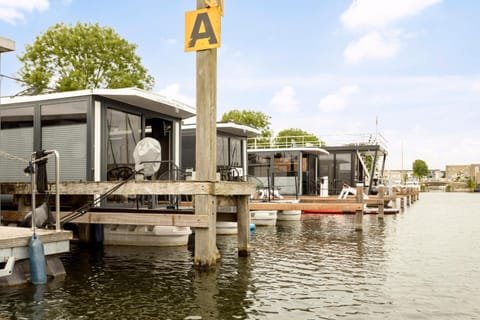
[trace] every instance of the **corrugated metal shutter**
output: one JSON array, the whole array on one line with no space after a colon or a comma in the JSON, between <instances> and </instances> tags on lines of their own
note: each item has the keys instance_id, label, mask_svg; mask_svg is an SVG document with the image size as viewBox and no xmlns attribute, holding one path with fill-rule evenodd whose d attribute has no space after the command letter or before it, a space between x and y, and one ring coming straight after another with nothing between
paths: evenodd
<instances>
[{"instance_id":1,"label":"corrugated metal shutter","mask_svg":"<svg viewBox=\"0 0 480 320\"><path fill-rule=\"evenodd\" d=\"M52 126L42 128L42 147L46 150L58 150L60 158L60 177L61 181L73 181L86 180L87 164L87 151L86 147L87 131L87 124L78 124L74 125ZM54 158L50 157L47 166L47 173L49 182L55 182L55 175Z\"/></svg>"},{"instance_id":2,"label":"corrugated metal shutter","mask_svg":"<svg viewBox=\"0 0 480 320\"><path fill-rule=\"evenodd\" d=\"M10 154L27 160L31 160L31 155L33 148L33 128L25 128L5 129L0 131L0 150L1 150ZM11 160L0 157L0 182L30 182L30 176L26 176L23 171L29 164L16 160Z\"/></svg>"}]
</instances>

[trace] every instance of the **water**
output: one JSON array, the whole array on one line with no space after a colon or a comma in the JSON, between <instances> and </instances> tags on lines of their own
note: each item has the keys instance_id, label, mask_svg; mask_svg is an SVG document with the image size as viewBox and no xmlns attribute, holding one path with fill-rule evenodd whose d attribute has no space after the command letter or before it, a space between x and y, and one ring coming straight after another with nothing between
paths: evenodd
<instances>
[{"instance_id":1,"label":"water","mask_svg":"<svg viewBox=\"0 0 480 320\"><path fill-rule=\"evenodd\" d=\"M252 255L248 258L237 258L236 236L219 237L217 242L222 258L217 268L209 272L198 272L193 267L192 248L161 248L109 247L97 249L72 246L72 253L62 257L68 274L65 278L50 280L47 285L0 288L0 319L457 319L480 319L480 194L424 193L420 200L400 214L385 216L383 223L375 216L364 216L364 232L355 232L353 216L324 216L296 222L279 223L276 227L258 228L252 238Z\"/></svg>"}]
</instances>

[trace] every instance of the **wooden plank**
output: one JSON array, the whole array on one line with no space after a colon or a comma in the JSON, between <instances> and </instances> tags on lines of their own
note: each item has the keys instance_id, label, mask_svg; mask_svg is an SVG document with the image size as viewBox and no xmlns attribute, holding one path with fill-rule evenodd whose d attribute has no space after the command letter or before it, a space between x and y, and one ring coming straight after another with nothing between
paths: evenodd
<instances>
[{"instance_id":1,"label":"wooden plank","mask_svg":"<svg viewBox=\"0 0 480 320\"><path fill-rule=\"evenodd\" d=\"M29 228L12 227L0 226L0 248L7 248L23 246L28 246L29 241L33 233L33 231ZM36 232L39 236L43 243L47 243L60 241L69 240L73 238L71 231L60 231L40 229L36 229Z\"/></svg>"},{"instance_id":2,"label":"wooden plank","mask_svg":"<svg viewBox=\"0 0 480 320\"><path fill-rule=\"evenodd\" d=\"M264 202L249 202L249 210L337 210L350 211L363 210L363 205L358 203L286 203Z\"/></svg>"},{"instance_id":3,"label":"wooden plank","mask_svg":"<svg viewBox=\"0 0 480 320\"><path fill-rule=\"evenodd\" d=\"M255 193L256 189L256 185L254 183L244 182L235 182L221 181L214 184L214 189L215 195L220 196L226 196L230 195L241 196L247 195L249 196Z\"/></svg>"},{"instance_id":4,"label":"wooden plank","mask_svg":"<svg viewBox=\"0 0 480 320\"><path fill-rule=\"evenodd\" d=\"M131 225L154 225L171 226L204 228L208 228L208 215L170 214L124 213L113 212L89 212L84 215L72 221L78 223L112 224Z\"/></svg>"},{"instance_id":5,"label":"wooden plank","mask_svg":"<svg viewBox=\"0 0 480 320\"><path fill-rule=\"evenodd\" d=\"M300 198L301 202L310 203L356 203L357 201L356 197L355 196L351 196L345 199L339 199L336 197L327 197L309 196L305 197L303 196ZM384 201L395 200L395 196L384 196L384 200L382 200L377 196L370 196L366 199L364 199L364 203L369 204L380 204Z\"/></svg>"},{"instance_id":6,"label":"wooden plank","mask_svg":"<svg viewBox=\"0 0 480 320\"><path fill-rule=\"evenodd\" d=\"M156 194L162 194L167 195L174 194L191 195L195 194L200 195L249 195L255 193L255 184L244 182L228 182L182 181L128 181L112 193L113 195ZM102 194L110 190L118 184L118 181L103 181L99 182L62 182L59 186L60 194L65 195L95 195ZM30 184L26 183L0 183L1 193L6 194L31 194L31 189ZM56 193L56 188L54 184L50 184L49 189L51 193Z\"/></svg>"}]
</instances>

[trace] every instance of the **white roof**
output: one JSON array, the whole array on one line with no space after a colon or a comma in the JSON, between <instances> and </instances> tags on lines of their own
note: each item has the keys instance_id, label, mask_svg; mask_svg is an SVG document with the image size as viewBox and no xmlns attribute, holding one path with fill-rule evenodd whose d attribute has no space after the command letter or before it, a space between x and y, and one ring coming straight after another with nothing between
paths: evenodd
<instances>
[{"instance_id":1,"label":"white roof","mask_svg":"<svg viewBox=\"0 0 480 320\"><path fill-rule=\"evenodd\" d=\"M184 103L164 96L156 93L136 88L124 88L120 89L100 89L82 90L45 94L30 96L21 96L2 98L1 105L8 105L67 98L89 96L98 96L139 107L145 109L160 113L177 118L183 119L191 117L196 114L195 108Z\"/></svg>"},{"instance_id":2,"label":"white roof","mask_svg":"<svg viewBox=\"0 0 480 320\"><path fill-rule=\"evenodd\" d=\"M328 156L329 152L326 150L318 147L289 147L285 148L276 148L256 149L248 149L247 152L250 153L272 152L292 152L292 151L296 152L300 151L301 152L317 154L327 154Z\"/></svg>"},{"instance_id":3,"label":"white roof","mask_svg":"<svg viewBox=\"0 0 480 320\"><path fill-rule=\"evenodd\" d=\"M257 136L261 134L261 131L252 127L245 125L235 123L231 122L217 122L216 125L217 131L238 136L249 137ZM182 125L182 131L196 130L196 123L191 123L191 120L186 120Z\"/></svg>"}]
</instances>

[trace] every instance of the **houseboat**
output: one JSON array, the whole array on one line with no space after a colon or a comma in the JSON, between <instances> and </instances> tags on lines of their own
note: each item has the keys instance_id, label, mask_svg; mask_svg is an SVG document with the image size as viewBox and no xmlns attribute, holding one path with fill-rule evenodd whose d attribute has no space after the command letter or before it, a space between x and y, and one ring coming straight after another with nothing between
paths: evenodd
<instances>
[{"instance_id":1,"label":"houseboat","mask_svg":"<svg viewBox=\"0 0 480 320\"><path fill-rule=\"evenodd\" d=\"M217 132L217 170L222 180L238 180L242 181L246 180L247 174L247 139L260 135L260 131L252 127L246 125L238 124L231 122L217 122L216 126ZM195 170L196 136L196 130L195 119L191 118L183 122L182 129L182 160L181 162L182 168L188 172L192 172Z\"/></svg>"},{"instance_id":2,"label":"houseboat","mask_svg":"<svg viewBox=\"0 0 480 320\"><path fill-rule=\"evenodd\" d=\"M0 183L29 183L31 178L23 173L27 164L21 159L30 159L32 152L40 150L57 150L60 155L60 178L62 182L95 181L118 181L130 178L135 172L134 149L143 138L149 137L157 140L161 149L160 163L155 178L159 178L169 174L173 167L181 166L181 120L194 116L195 112L193 107L151 92L133 88L123 89L101 89L85 90L29 96L20 96L2 99L0 109ZM142 244L149 243L155 245L155 239L165 235L165 228L145 228L140 230L134 226L123 228L109 225L104 228L104 244L133 244L140 233L143 238ZM137 208L146 204L136 196L110 196L96 204L102 208ZM73 210L92 200L81 196L62 197L62 211ZM22 210L21 204L28 204L28 199L2 195L2 207L17 206L17 210ZM186 226L184 231L172 226L171 233L187 239L190 231ZM47 175L51 181L55 177L53 163L48 163L47 168Z\"/></svg>"},{"instance_id":3,"label":"houseboat","mask_svg":"<svg viewBox=\"0 0 480 320\"><path fill-rule=\"evenodd\" d=\"M293 143L289 146L268 148L257 148L255 142L249 142L248 157L248 173L258 179L271 190L278 190L279 195L288 196L317 195L339 195L345 185L354 186L358 183L363 183L366 187L366 193L375 193L376 185L382 180L387 152L379 145L315 146L308 144ZM270 199L276 199L273 191Z\"/></svg>"},{"instance_id":4,"label":"houseboat","mask_svg":"<svg viewBox=\"0 0 480 320\"><path fill-rule=\"evenodd\" d=\"M260 131L249 126L230 122L219 122L216 124L217 134L217 169L218 179L226 181L247 181L247 167L248 163L247 158L247 139L260 135ZM182 125L182 160L181 165L183 170L187 173L187 177L193 173L195 169L196 141L196 130L195 119L191 118L184 121ZM237 222L233 221L232 216L236 208L220 205L217 209L217 220L216 233L222 235L228 235L237 234Z\"/></svg>"}]
</instances>

